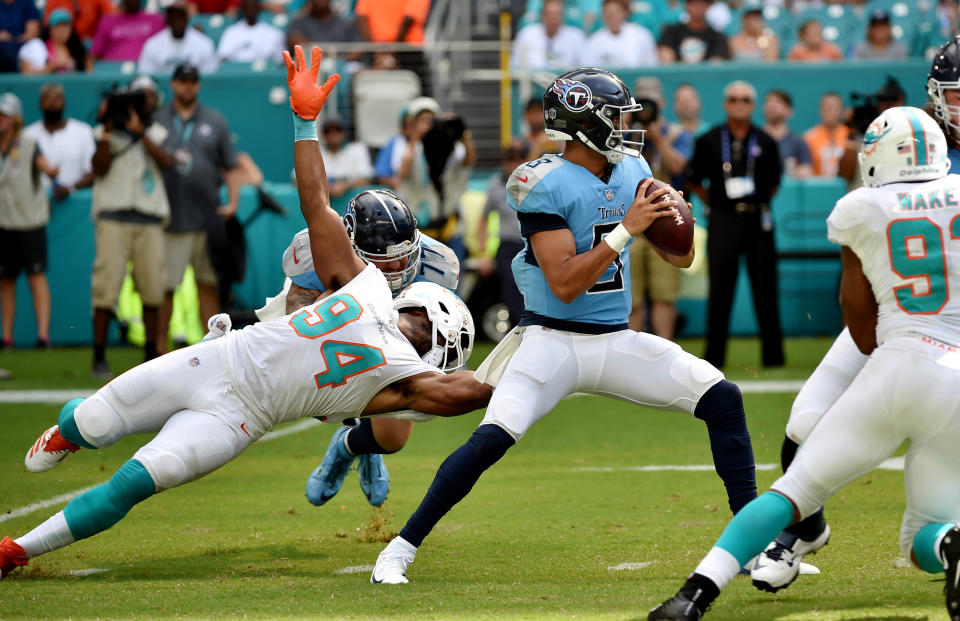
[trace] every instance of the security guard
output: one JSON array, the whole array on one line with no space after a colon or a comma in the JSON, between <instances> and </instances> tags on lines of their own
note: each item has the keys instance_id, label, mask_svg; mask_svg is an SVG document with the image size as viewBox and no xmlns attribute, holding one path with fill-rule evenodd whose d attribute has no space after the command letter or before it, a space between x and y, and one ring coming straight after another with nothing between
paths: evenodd
<instances>
[{"instance_id":1,"label":"security guard","mask_svg":"<svg viewBox=\"0 0 960 621\"><path fill-rule=\"evenodd\" d=\"M687 175L688 192L694 192L708 205L708 237L707 248L710 284L708 306L706 360L718 368L724 366L730 319L741 254L745 254L762 344L762 364L767 367L782 366L784 362L782 333L779 314L776 254L770 203L780 184L781 168L776 141L749 121L756 104L756 91L749 83L735 80L724 89L724 104L727 120L704 134L697 140ZM703 187L704 180L709 180L709 188Z\"/></svg>"}]
</instances>

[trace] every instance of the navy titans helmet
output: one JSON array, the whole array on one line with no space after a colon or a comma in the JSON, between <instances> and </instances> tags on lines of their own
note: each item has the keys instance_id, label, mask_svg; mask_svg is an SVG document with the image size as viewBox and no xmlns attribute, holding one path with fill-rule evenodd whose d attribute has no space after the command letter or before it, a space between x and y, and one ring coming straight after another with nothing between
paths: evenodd
<instances>
[{"instance_id":1,"label":"navy titans helmet","mask_svg":"<svg viewBox=\"0 0 960 621\"><path fill-rule=\"evenodd\" d=\"M629 114L641 111L643 107L636 102L625 83L619 77L608 71L598 68L580 68L565 73L554 80L543 96L543 109L546 135L549 139L559 141L578 140L597 152L604 155L610 163L620 162L626 156L639 157L643 144L643 132L629 129ZM627 140L635 135L641 140Z\"/></svg>"},{"instance_id":2,"label":"navy titans helmet","mask_svg":"<svg viewBox=\"0 0 960 621\"><path fill-rule=\"evenodd\" d=\"M363 191L350 201L342 219L355 252L367 263L380 264L398 262L400 267L389 271L381 269L395 295L412 283L419 270L421 254L420 235L414 215L402 199L391 191L378 189Z\"/></svg>"},{"instance_id":3,"label":"navy titans helmet","mask_svg":"<svg viewBox=\"0 0 960 621\"><path fill-rule=\"evenodd\" d=\"M950 105L946 102L945 90L960 90L960 36L955 36L938 49L935 55L928 75L927 90L932 102L934 115L951 137L953 142L960 142L960 105Z\"/></svg>"}]
</instances>

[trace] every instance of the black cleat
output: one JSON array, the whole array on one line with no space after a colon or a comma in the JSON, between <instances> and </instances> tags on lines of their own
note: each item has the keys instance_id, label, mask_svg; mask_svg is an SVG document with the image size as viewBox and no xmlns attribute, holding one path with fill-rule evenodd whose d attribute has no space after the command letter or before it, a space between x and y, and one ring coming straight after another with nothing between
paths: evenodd
<instances>
[{"instance_id":1,"label":"black cleat","mask_svg":"<svg viewBox=\"0 0 960 621\"><path fill-rule=\"evenodd\" d=\"M960 526L954 526L945 535L940 548L942 556L947 563L946 572L946 582L944 588L947 612L951 621L960 621Z\"/></svg>"},{"instance_id":2,"label":"black cleat","mask_svg":"<svg viewBox=\"0 0 960 621\"><path fill-rule=\"evenodd\" d=\"M681 591L650 611L648 615L648 621L700 621L702 614L694 601L685 594Z\"/></svg>"}]
</instances>

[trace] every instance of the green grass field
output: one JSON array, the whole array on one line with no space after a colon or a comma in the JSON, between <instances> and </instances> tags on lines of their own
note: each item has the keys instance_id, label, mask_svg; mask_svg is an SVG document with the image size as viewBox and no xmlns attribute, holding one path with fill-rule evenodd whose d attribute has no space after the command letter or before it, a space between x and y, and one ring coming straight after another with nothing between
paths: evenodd
<instances>
[{"instance_id":1,"label":"green grass field","mask_svg":"<svg viewBox=\"0 0 960 621\"><path fill-rule=\"evenodd\" d=\"M720 533L729 516L723 487L714 472L630 471L635 466L711 464L704 424L686 415L654 412L610 400L582 396L564 401L480 480L473 492L444 519L422 547L408 573L412 584L400 587L371 586L367 568L420 501L440 462L467 438L480 419L481 413L418 425L406 449L387 458L393 486L385 507L375 511L367 504L352 472L339 496L321 509L307 504L302 491L305 479L321 458L334 427L321 425L258 443L228 466L201 480L147 499L111 530L35 560L0 583L0 618L297 618L540 619L545 618L644 619L648 609L673 593ZM944 619L940 581L902 564L897 541L903 503L902 472L878 471L850 485L831 502L826 513L835 531L830 546L811 559L823 575L804 577L777 596L758 592L742 577L733 582L706 617L710 619L792 620ZM19 536L61 508L62 503L11 518L11 511L105 481L148 437L134 435L105 450L79 452L50 473L30 474L23 469L23 453L56 418L58 405L0 404L0 535ZM89 350L0 351L0 366L15 373L0 389L91 389ZM789 366L768 374L757 367L758 344L750 339L732 343L730 379L805 379L830 344L829 338L789 341ZM779 446L794 394L746 394L745 401L758 464L779 463ZM115 349L109 353L115 368L136 363L139 352ZM778 468L757 472L762 490L780 473ZM683 343L698 354L701 342ZM475 363L489 350L478 346Z\"/></svg>"}]
</instances>

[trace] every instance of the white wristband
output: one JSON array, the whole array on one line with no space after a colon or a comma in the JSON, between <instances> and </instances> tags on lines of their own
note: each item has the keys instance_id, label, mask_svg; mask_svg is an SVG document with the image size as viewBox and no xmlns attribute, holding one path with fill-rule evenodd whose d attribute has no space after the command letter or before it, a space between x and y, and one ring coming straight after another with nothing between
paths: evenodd
<instances>
[{"instance_id":1,"label":"white wristband","mask_svg":"<svg viewBox=\"0 0 960 621\"><path fill-rule=\"evenodd\" d=\"M621 222L607 235L603 239L610 247L613 250L618 254L622 252L627 243L631 240L633 236L631 236Z\"/></svg>"}]
</instances>

